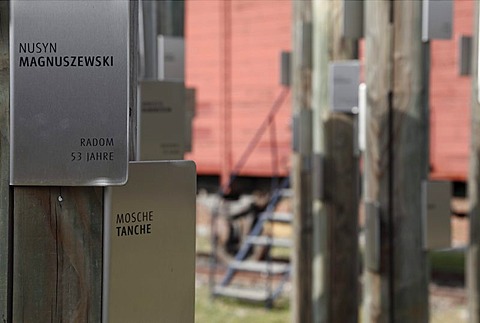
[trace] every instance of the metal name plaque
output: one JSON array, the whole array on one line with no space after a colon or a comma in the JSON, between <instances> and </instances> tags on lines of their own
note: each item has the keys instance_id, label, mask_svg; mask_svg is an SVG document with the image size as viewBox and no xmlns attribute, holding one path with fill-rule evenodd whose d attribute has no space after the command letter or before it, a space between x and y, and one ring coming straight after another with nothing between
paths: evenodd
<instances>
[{"instance_id":1,"label":"metal name plaque","mask_svg":"<svg viewBox=\"0 0 480 323\"><path fill-rule=\"evenodd\" d=\"M140 113L139 136L139 141L138 148L140 152L140 160L144 161L149 160L178 160L183 159L185 147L185 88L183 83L160 81L142 81L140 85L141 109Z\"/></svg>"},{"instance_id":2,"label":"metal name plaque","mask_svg":"<svg viewBox=\"0 0 480 323\"><path fill-rule=\"evenodd\" d=\"M125 183L127 176L128 154L129 26L129 1L11 1L10 81L11 93L11 166L10 181L12 185L65 185L69 186L96 185L119 185Z\"/></svg>"},{"instance_id":3,"label":"metal name plaque","mask_svg":"<svg viewBox=\"0 0 480 323\"><path fill-rule=\"evenodd\" d=\"M195 235L196 177L195 164L191 161L176 161L174 162L130 162L128 183L124 186L107 187L105 191L104 279L103 294L103 322L127 323L136 322L194 322L195 281Z\"/></svg>"},{"instance_id":4,"label":"metal name plaque","mask_svg":"<svg viewBox=\"0 0 480 323\"><path fill-rule=\"evenodd\" d=\"M423 0L422 7L422 41L427 41L435 39L451 39L453 30L453 0Z\"/></svg>"},{"instance_id":5,"label":"metal name plaque","mask_svg":"<svg viewBox=\"0 0 480 323\"><path fill-rule=\"evenodd\" d=\"M343 0L343 17L342 33L344 37L351 39L359 39L363 38L364 30L364 0Z\"/></svg>"},{"instance_id":6,"label":"metal name plaque","mask_svg":"<svg viewBox=\"0 0 480 323\"><path fill-rule=\"evenodd\" d=\"M329 64L329 97L331 109L334 112L352 113L355 108L358 108L358 89L360 82L360 65L358 60L353 60L351 61L334 62Z\"/></svg>"},{"instance_id":7,"label":"metal name plaque","mask_svg":"<svg viewBox=\"0 0 480 323\"><path fill-rule=\"evenodd\" d=\"M185 127L185 152L191 152L193 147L193 120L195 116L196 100L196 88L186 88L185 91L185 102L186 112L185 110L186 115L185 122L186 122Z\"/></svg>"},{"instance_id":8,"label":"metal name plaque","mask_svg":"<svg viewBox=\"0 0 480 323\"><path fill-rule=\"evenodd\" d=\"M185 78L185 69L184 65L185 57L185 45L184 38L160 35L159 34L157 43L158 57L158 79L161 80L183 82Z\"/></svg>"},{"instance_id":9,"label":"metal name plaque","mask_svg":"<svg viewBox=\"0 0 480 323\"><path fill-rule=\"evenodd\" d=\"M424 181L422 184L422 204L423 210L422 214L424 246L426 250L442 249L451 248L451 208L450 204L451 198L451 183L447 181Z\"/></svg>"}]
</instances>

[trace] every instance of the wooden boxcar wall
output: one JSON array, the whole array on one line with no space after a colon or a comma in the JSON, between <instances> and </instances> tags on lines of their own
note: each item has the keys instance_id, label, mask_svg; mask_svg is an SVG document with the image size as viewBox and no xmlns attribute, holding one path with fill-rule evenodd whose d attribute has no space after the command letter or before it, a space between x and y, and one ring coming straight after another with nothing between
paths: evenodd
<instances>
[{"instance_id":1,"label":"wooden boxcar wall","mask_svg":"<svg viewBox=\"0 0 480 323\"><path fill-rule=\"evenodd\" d=\"M231 0L231 31L231 112L231 147L232 167L237 161L268 112L273 102L281 90L279 83L279 52L291 49L291 1L257 0ZM454 25L452 40L435 40L431 42L431 73L430 77L431 139L431 178L463 181L467 179L468 165L468 151L470 136L470 117L471 77L459 75L459 42L462 35L472 36L474 0L454 0ZM193 133L194 138L193 151L186 157L196 161L199 175L220 175L224 158L222 120L224 71L222 66L224 58L223 52L224 22L224 0L186 0L186 84L197 89L197 102ZM279 150L280 169L283 176L288 174L291 136L291 115L290 98L288 98L276 118L276 133ZM267 131L243 170L242 176L273 176L270 137Z\"/></svg>"},{"instance_id":2,"label":"wooden boxcar wall","mask_svg":"<svg viewBox=\"0 0 480 323\"><path fill-rule=\"evenodd\" d=\"M471 76L459 76L460 57L459 52L459 43L462 35L472 36L473 32L473 24L474 0L455 0L454 8L453 36L451 40L436 40L431 43L430 105L431 111L430 121L431 127L431 145L430 150L431 178L465 181L467 177L469 157L470 127Z\"/></svg>"},{"instance_id":3,"label":"wooden boxcar wall","mask_svg":"<svg viewBox=\"0 0 480 323\"><path fill-rule=\"evenodd\" d=\"M291 49L291 1L282 1L235 0L231 2L231 76L231 162L230 168L234 166L268 113L273 103L282 89L279 83L280 51ZM222 66L224 58L223 49L224 24L222 18L225 0L186 0L186 85L197 89L197 102L193 133L193 151L185 157L196 160L199 175L220 175L224 154L222 150L224 132L222 127L223 89L224 71ZM291 120L290 98L288 98L276 117L275 128L279 151L280 168L282 175L287 175L290 156ZM269 130L264 135L245 166L241 174L245 176L273 176L270 137Z\"/></svg>"}]
</instances>

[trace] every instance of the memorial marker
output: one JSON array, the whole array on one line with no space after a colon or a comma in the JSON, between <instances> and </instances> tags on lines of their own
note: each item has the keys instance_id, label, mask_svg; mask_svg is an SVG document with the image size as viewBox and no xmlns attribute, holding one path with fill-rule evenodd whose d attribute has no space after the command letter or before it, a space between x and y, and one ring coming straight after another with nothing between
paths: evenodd
<instances>
[{"instance_id":1,"label":"memorial marker","mask_svg":"<svg viewBox=\"0 0 480 323\"><path fill-rule=\"evenodd\" d=\"M451 248L451 209L450 205L451 197L451 183L446 181L424 181L422 184L422 189L423 197L422 201L423 207L423 216L422 218L424 234L423 233L424 241L423 243L426 250Z\"/></svg>"},{"instance_id":2,"label":"memorial marker","mask_svg":"<svg viewBox=\"0 0 480 323\"><path fill-rule=\"evenodd\" d=\"M177 37L159 35L157 40L158 58L158 80L183 82L185 77L185 57L185 42L183 37Z\"/></svg>"},{"instance_id":3,"label":"memorial marker","mask_svg":"<svg viewBox=\"0 0 480 323\"><path fill-rule=\"evenodd\" d=\"M10 181L12 185L66 185L70 186L85 185L121 185L127 180L128 145L129 29L129 1L11 1L11 41L10 46L11 94L11 170Z\"/></svg>"},{"instance_id":4,"label":"memorial marker","mask_svg":"<svg viewBox=\"0 0 480 323\"><path fill-rule=\"evenodd\" d=\"M184 158L185 142L185 88L183 83L160 81L141 81L140 86L141 107L139 131L139 142L140 160L178 160Z\"/></svg>"},{"instance_id":5,"label":"memorial marker","mask_svg":"<svg viewBox=\"0 0 480 323\"><path fill-rule=\"evenodd\" d=\"M185 122L186 122L185 129L185 146L184 148L185 152L191 152L193 147L193 120L195 116L196 100L196 88L186 88L185 91L185 102L186 112L185 110L186 115Z\"/></svg>"},{"instance_id":6,"label":"memorial marker","mask_svg":"<svg viewBox=\"0 0 480 323\"><path fill-rule=\"evenodd\" d=\"M107 187L105 191L105 205L104 281L103 314L104 322L126 323L137 322L194 322L195 281L195 236L196 174L194 162L188 161L177 161L173 162L130 162L129 179L125 186Z\"/></svg>"},{"instance_id":7,"label":"memorial marker","mask_svg":"<svg viewBox=\"0 0 480 323\"><path fill-rule=\"evenodd\" d=\"M452 39L453 23L453 0L423 0L422 7L422 41L426 42L435 39Z\"/></svg>"},{"instance_id":8,"label":"memorial marker","mask_svg":"<svg viewBox=\"0 0 480 323\"><path fill-rule=\"evenodd\" d=\"M352 113L354 108L358 108L358 89L360 82L360 63L356 60L347 61L330 63L329 68L329 96L331 109L335 112L339 112Z\"/></svg>"}]
</instances>

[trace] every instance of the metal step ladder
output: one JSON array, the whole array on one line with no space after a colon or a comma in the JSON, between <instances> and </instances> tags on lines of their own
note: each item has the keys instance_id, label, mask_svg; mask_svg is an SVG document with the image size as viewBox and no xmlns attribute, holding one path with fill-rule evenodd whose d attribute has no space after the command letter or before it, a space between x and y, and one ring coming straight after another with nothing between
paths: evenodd
<instances>
[{"instance_id":1,"label":"metal step ladder","mask_svg":"<svg viewBox=\"0 0 480 323\"><path fill-rule=\"evenodd\" d=\"M294 215L290 213L285 213L275 212L276 205L286 196L290 196L289 181L287 177L274 192L266 208L265 212L261 213L257 222L246 238L235 256L234 260L229 263L225 274L219 284L213 287L212 296L220 296L240 299L245 301L260 302L264 302L266 307L271 308L275 299L280 296L285 284L289 279L291 271L291 267L290 262L271 261L269 251L265 261L246 260L249 253L253 247L258 246L289 248L292 246L292 240L285 238L279 238L262 235L264 224L277 222L282 223L291 223ZM240 272L252 272L261 274L261 277L264 277L265 283L262 287L255 287L243 285L239 283L235 283L235 274Z\"/></svg>"}]
</instances>

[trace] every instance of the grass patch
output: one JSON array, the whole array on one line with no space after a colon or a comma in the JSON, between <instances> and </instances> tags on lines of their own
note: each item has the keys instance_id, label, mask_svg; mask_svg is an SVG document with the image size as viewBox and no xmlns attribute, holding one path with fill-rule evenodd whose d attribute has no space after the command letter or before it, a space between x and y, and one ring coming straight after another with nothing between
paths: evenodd
<instances>
[{"instance_id":1,"label":"grass patch","mask_svg":"<svg viewBox=\"0 0 480 323\"><path fill-rule=\"evenodd\" d=\"M196 237L196 252L203 253L211 253L212 249L210 236L202 236L197 234Z\"/></svg>"},{"instance_id":2,"label":"grass patch","mask_svg":"<svg viewBox=\"0 0 480 323\"><path fill-rule=\"evenodd\" d=\"M285 323L290 321L289 303L287 299L281 299L276 301L273 310L266 309L263 304L254 304L226 298L219 298L211 299L209 294L208 287L204 286L196 288L196 298L195 321L197 323L237 323L251 322L274 323Z\"/></svg>"},{"instance_id":3,"label":"grass patch","mask_svg":"<svg viewBox=\"0 0 480 323\"><path fill-rule=\"evenodd\" d=\"M465 254L463 250L449 250L447 251L434 251L429 253L430 263L432 270L439 272L459 275L463 275L465 270Z\"/></svg>"}]
</instances>

